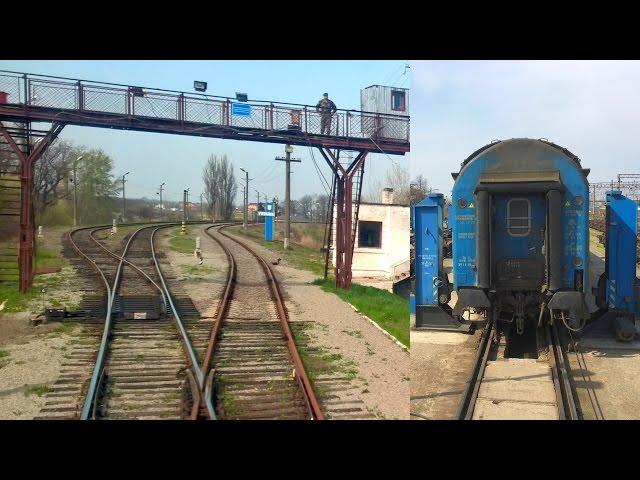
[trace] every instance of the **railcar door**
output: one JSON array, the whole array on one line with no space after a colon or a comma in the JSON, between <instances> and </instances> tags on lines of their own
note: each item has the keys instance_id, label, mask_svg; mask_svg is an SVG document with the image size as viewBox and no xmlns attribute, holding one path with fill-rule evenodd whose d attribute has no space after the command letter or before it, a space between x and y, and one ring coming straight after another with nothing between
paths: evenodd
<instances>
[{"instance_id":1,"label":"railcar door","mask_svg":"<svg viewBox=\"0 0 640 480\"><path fill-rule=\"evenodd\" d=\"M494 195L492 199L492 224L491 228L492 244L492 286L499 290L522 291L539 291L544 281L545 271L545 259L543 252L546 218L546 201L544 195L526 194L511 194L507 195Z\"/></svg>"}]
</instances>

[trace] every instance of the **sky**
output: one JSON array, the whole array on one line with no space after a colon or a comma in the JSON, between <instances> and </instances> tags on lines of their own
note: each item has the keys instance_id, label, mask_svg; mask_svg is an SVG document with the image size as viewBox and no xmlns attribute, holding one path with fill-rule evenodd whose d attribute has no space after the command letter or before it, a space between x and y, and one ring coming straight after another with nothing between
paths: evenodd
<instances>
[{"instance_id":1,"label":"sky","mask_svg":"<svg viewBox=\"0 0 640 480\"><path fill-rule=\"evenodd\" d=\"M412 84L411 125L411 176L422 174L434 189L449 195L453 184L450 172L458 171L462 161L474 151L496 139L502 140L516 137L545 138L568 149L581 159L583 167L592 169L588 181L609 181L619 173L635 173L640 171L640 121L640 61L411 61Z\"/></svg>"},{"instance_id":2,"label":"sky","mask_svg":"<svg viewBox=\"0 0 640 480\"><path fill-rule=\"evenodd\" d=\"M0 70L6 70L189 92L193 92L193 80L208 81L207 94L234 97L236 92L247 93L250 99L307 104L315 104L326 91L339 108L360 110L360 89L373 84L409 87L409 72L405 73L405 61L83 61L0 61ZM193 202L203 192L202 169L210 154L226 154L236 168L236 177L241 178L240 166L249 171L251 181L249 185L250 201L256 201L256 189L270 197L284 198L285 163L273 160L277 156L284 156L284 146L264 143L71 126L66 126L59 137L92 148L100 148L114 160L116 177L130 171L127 177L126 196L132 198L140 197L155 198L160 184L166 182L162 200L181 201L183 189L189 188ZM313 162L313 156L325 177L330 181L330 170L316 148L312 156L309 148L294 147L293 157L302 159L302 164L292 163L291 197L296 199L306 194L326 193ZM409 156L375 154L367 157L365 184L384 180L387 169L395 162L409 169ZM240 185L236 203L242 203L242 182Z\"/></svg>"}]
</instances>

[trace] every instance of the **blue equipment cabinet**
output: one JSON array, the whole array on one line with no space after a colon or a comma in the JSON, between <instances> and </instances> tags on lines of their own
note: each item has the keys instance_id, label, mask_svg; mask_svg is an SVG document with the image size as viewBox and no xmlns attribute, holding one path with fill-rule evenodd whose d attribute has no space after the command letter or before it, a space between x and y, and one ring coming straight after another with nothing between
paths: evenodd
<instances>
[{"instance_id":1,"label":"blue equipment cabinet","mask_svg":"<svg viewBox=\"0 0 640 480\"><path fill-rule=\"evenodd\" d=\"M265 208L264 212L259 212L260 216L264 216L264 225L265 241L273 241L274 231L274 220L275 218L274 203L272 202L265 203Z\"/></svg>"},{"instance_id":2,"label":"blue equipment cabinet","mask_svg":"<svg viewBox=\"0 0 640 480\"><path fill-rule=\"evenodd\" d=\"M595 290L597 307L607 312L601 316L612 321L619 339L625 341L632 340L636 332L636 319L639 314L638 296L640 292L640 283L636 276L637 240L637 226L638 204L634 201L627 198L618 190L606 191L605 270L598 282L598 286Z\"/></svg>"},{"instance_id":3,"label":"blue equipment cabinet","mask_svg":"<svg viewBox=\"0 0 640 480\"><path fill-rule=\"evenodd\" d=\"M460 322L451 315L451 309L448 305L450 298L450 287L447 276L443 266L443 216L444 196L439 193L431 193L421 201L412 207L412 224L415 240L415 327L433 330L449 330L469 332L471 328L470 322Z\"/></svg>"}]
</instances>

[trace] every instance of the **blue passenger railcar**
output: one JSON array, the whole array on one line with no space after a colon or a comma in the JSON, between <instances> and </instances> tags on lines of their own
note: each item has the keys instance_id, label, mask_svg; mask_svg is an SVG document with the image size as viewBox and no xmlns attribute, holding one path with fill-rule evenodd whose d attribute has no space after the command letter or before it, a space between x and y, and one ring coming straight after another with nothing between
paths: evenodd
<instances>
[{"instance_id":1,"label":"blue passenger railcar","mask_svg":"<svg viewBox=\"0 0 640 480\"><path fill-rule=\"evenodd\" d=\"M491 143L475 152L463 162L459 172L452 174L455 181L449 215L453 239L453 288L459 296L452 314L459 315L471 308L485 312L489 317L515 323L517 333L522 333L527 322L539 322L548 307L552 315L564 316L570 324L584 319L589 315L583 298L588 291L589 243L588 218L589 204L588 169L583 169L578 158L566 149L545 140L513 139Z\"/></svg>"}]
</instances>

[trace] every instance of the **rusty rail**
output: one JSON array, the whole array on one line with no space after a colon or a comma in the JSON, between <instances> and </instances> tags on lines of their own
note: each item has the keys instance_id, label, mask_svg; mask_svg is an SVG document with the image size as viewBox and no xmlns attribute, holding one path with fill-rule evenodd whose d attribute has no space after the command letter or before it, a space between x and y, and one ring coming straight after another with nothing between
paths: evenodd
<instances>
[{"instance_id":1,"label":"rusty rail","mask_svg":"<svg viewBox=\"0 0 640 480\"><path fill-rule=\"evenodd\" d=\"M570 368L567 361L565 361L558 330L555 324L543 326L549 352L549 360L556 399L556 405L558 412L558 419L563 420L575 420L579 419L576 399L571 385ZM496 319L491 319L487 324L481 338L473 363L471 373L465 387L455 418L459 420L472 420L475 406L484 374L491 351L495 348L492 338L497 332Z\"/></svg>"},{"instance_id":2,"label":"rusty rail","mask_svg":"<svg viewBox=\"0 0 640 480\"><path fill-rule=\"evenodd\" d=\"M287 313L277 280L269 264L249 246L245 243L221 230L230 226L226 225L218 228L219 233L230 240L240 245L255 257L263 268L277 311L280 322L290 355L294 365L297 380L310 412L312 419L321 420L325 418L305 369L296 345L289 325ZM227 288L223 297L224 301L228 302L235 283L235 271L230 267L228 277ZM213 343L215 344L215 336L224 317L220 316L216 320L215 335L212 330ZM220 306L220 312L226 311L228 304ZM233 257L226 247L222 246L228 256ZM209 232L209 228L205 230L209 236L216 240ZM209 358L209 363L213 356L213 346Z\"/></svg>"}]
</instances>

